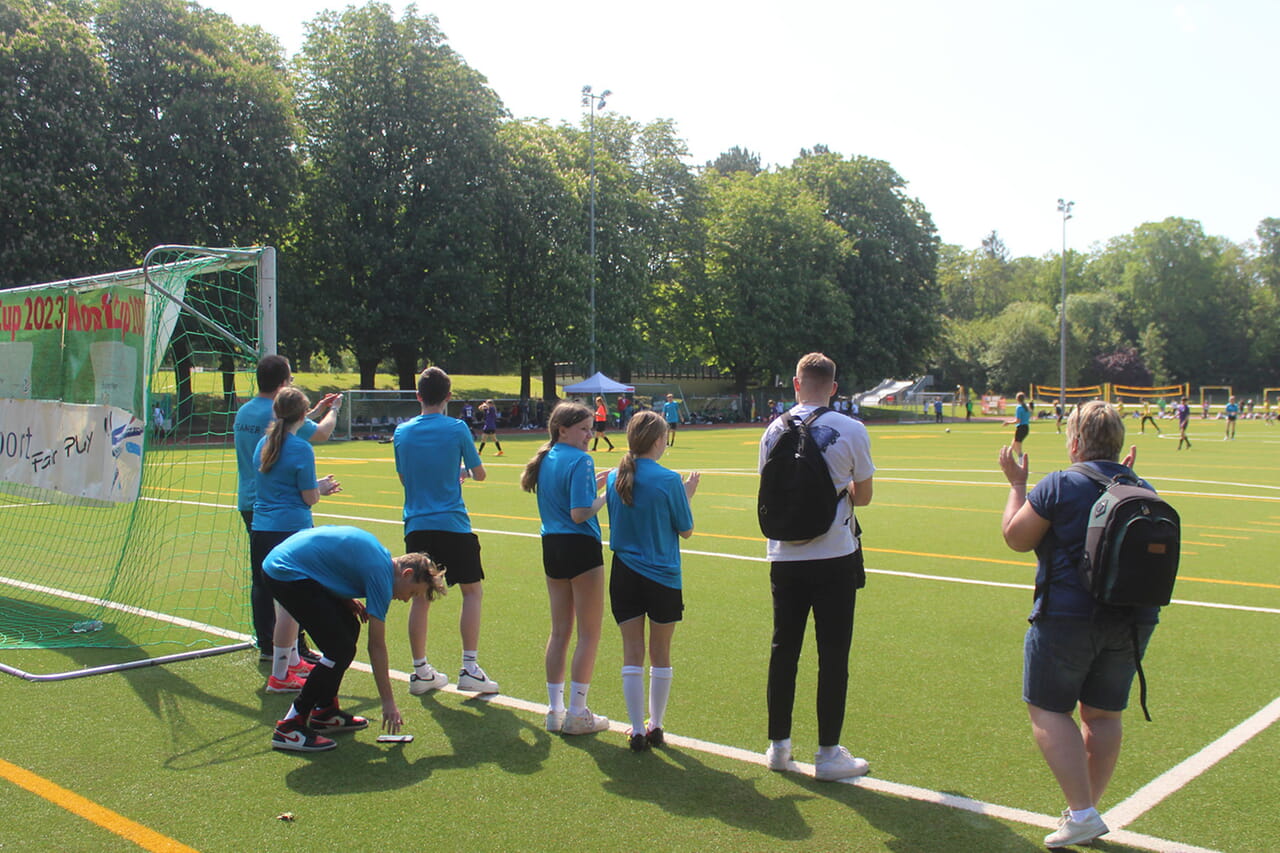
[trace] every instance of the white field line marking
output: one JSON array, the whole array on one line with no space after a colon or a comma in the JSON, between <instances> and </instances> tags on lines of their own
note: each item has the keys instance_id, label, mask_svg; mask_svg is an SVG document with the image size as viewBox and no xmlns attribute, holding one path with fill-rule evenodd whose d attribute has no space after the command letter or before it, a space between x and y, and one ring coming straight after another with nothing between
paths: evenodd
<instances>
[{"instance_id":1,"label":"white field line marking","mask_svg":"<svg viewBox=\"0 0 1280 853\"><path fill-rule=\"evenodd\" d=\"M1104 819L1109 826L1123 827L1131 823L1169 796L1182 788L1280 719L1280 696L1216 740L1145 785L1104 814Z\"/></svg>"},{"instance_id":2,"label":"white field line marking","mask_svg":"<svg viewBox=\"0 0 1280 853\"><path fill-rule=\"evenodd\" d=\"M845 782L903 798L946 806L1009 821L1052 829L1056 826L1057 818L1024 810L880 779L862 777ZM248 635L179 617L0 576L0 583L68 599L92 603L123 612L136 614L215 635L245 641L252 639ZM672 744L752 764L764 764L764 755L760 753L673 734L667 737ZM1204 849L1122 830L1108 834L1110 839L1144 849L1161 852L1185 851L1213 853ZM482 696L475 697L514 709L545 716L548 710L546 705L506 696ZM929 579L1027 589L1025 585L997 584L966 579L951 579L917 574L885 571L880 573L923 579ZM1217 755L1194 775L1201 773L1266 727L1265 725L1242 738L1229 749ZM1175 776L1166 785L1174 786L1136 814L1131 820L1180 787ZM813 775L813 765L793 761L793 769L806 775ZM350 668L371 674L373 669L365 662L355 661ZM324 516L391 524L401 523L395 521L341 516ZM482 532L535 538L537 534L487 530ZM610 730L624 735L628 728L619 721L611 721ZM1140 790L1139 795L1171 775L1170 770ZM408 682L409 674L392 669L391 678ZM473 697L450 684L443 690L460 695ZM729 555L689 551L719 557L733 557ZM764 558L740 558L764 562ZM1117 808L1135 799L1136 794ZM1273 703L1280 710L1280 699Z\"/></svg>"}]
</instances>

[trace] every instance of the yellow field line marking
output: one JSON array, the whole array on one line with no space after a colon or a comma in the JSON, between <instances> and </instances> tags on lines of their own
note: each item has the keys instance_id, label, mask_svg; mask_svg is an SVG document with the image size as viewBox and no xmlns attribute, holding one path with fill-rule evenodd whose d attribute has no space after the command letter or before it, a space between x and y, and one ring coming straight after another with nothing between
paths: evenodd
<instances>
[{"instance_id":1,"label":"yellow field line marking","mask_svg":"<svg viewBox=\"0 0 1280 853\"><path fill-rule=\"evenodd\" d=\"M122 837L149 851L157 853L198 853L194 849L110 810L23 768L0 759L0 776L58 806Z\"/></svg>"},{"instance_id":2,"label":"yellow field line marking","mask_svg":"<svg viewBox=\"0 0 1280 853\"><path fill-rule=\"evenodd\" d=\"M1215 543L1199 542L1188 540L1183 540L1183 544L1195 546L1208 547L1225 547L1225 544L1221 543Z\"/></svg>"},{"instance_id":3,"label":"yellow field line marking","mask_svg":"<svg viewBox=\"0 0 1280 853\"><path fill-rule=\"evenodd\" d=\"M1205 533L1206 538L1214 538L1235 540L1242 541L1250 541L1251 537L1235 536L1220 534Z\"/></svg>"}]
</instances>

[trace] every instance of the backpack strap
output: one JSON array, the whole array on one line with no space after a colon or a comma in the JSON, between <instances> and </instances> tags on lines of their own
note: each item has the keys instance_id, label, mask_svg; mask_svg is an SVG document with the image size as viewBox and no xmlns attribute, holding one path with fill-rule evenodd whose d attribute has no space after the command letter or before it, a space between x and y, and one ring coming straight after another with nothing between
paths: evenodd
<instances>
[{"instance_id":1,"label":"backpack strap","mask_svg":"<svg viewBox=\"0 0 1280 853\"><path fill-rule=\"evenodd\" d=\"M1141 662L1141 656L1139 652L1139 639L1137 621L1130 619L1131 635L1134 657L1140 688L1140 704L1146 720L1151 723L1152 719L1147 706L1147 685Z\"/></svg>"},{"instance_id":2,"label":"backpack strap","mask_svg":"<svg viewBox=\"0 0 1280 853\"><path fill-rule=\"evenodd\" d=\"M831 410L827 407L823 406L819 406L805 418L800 423L806 427L810 426L820 417ZM798 417L792 419L799 421Z\"/></svg>"}]
</instances>

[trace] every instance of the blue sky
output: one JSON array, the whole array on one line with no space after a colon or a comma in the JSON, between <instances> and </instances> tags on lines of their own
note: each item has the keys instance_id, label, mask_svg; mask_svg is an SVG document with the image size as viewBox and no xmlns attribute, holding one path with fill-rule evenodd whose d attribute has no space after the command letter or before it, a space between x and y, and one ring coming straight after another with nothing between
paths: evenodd
<instances>
[{"instance_id":1,"label":"blue sky","mask_svg":"<svg viewBox=\"0 0 1280 853\"><path fill-rule=\"evenodd\" d=\"M788 164L800 149L821 143L845 155L865 155L889 161L930 211L943 241L973 248L994 228L1016 256L1058 252L1063 238L1057 198L1077 202L1066 232L1069 248L1083 249L1171 215L1198 220L1208 233L1244 243L1264 216L1280 217L1280 134L1274 38L1280 31L1280 3L1269 0L1222 0L1215 2L984 0L817 0L804 4L651 0L645 3L487 0L435 0L416 7L436 16L452 47L487 78L513 115L578 122L581 85L614 91L607 107L642 122L671 117L698 164L735 145L757 152L766 163ZM312 0L204 0L201 4L276 34L291 54L301 46L305 23L322 10L346 5Z\"/></svg>"}]
</instances>

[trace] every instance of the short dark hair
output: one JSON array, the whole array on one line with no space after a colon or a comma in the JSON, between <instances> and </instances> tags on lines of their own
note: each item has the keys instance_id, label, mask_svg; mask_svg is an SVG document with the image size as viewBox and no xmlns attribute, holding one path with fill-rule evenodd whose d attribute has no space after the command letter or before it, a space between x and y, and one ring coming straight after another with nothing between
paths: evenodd
<instances>
[{"instance_id":1,"label":"short dark hair","mask_svg":"<svg viewBox=\"0 0 1280 853\"><path fill-rule=\"evenodd\" d=\"M262 357L257 366L257 380L260 393L275 393L279 388L288 383L291 376L291 367L288 359L279 355L273 354Z\"/></svg>"},{"instance_id":2,"label":"short dark hair","mask_svg":"<svg viewBox=\"0 0 1280 853\"><path fill-rule=\"evenodd\" d=\"M449 396L451 389L451 379L444 370L433 365L424 370L419 378L417 386L417 394L424 405L434 406L443 403Z\"/></svg>"}]
</instances>

